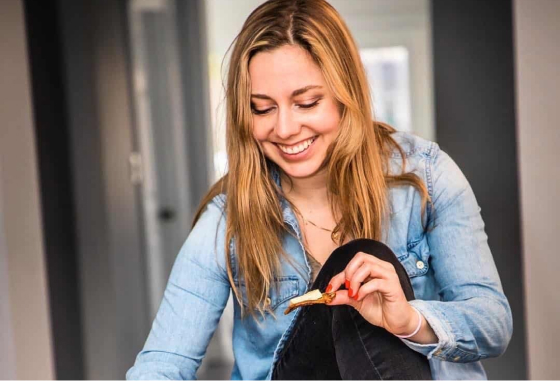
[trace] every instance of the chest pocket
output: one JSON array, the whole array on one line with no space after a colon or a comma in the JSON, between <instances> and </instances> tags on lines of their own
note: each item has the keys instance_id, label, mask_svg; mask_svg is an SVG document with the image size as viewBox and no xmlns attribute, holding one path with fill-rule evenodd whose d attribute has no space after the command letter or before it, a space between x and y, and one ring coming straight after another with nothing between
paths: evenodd
<instances>
[{"instance_id":1,"label":"chest pocket","mask_svg":"<svg viewBox=\"0 0 560 381\"><path fill-rule=\"evenodd\" d=\"M425 237L422 237L421 239L407 244L406 251L398 254L398 258L408 274L409 278L419 277L425 275L429 269L429 249Z\"/></svg>"},{"instance_id":2,"label":"chest pocket","mask_svg":"<svg viewBox=\"0 0 560 381\"><path fill-rule=\"evenodd\" d=\"M266 305L273 311L284 305L287 305L288 300L294 297L298 296L298 280L297 276L281 276L279 277L275 277L274 282L271 286L269 293L265 301ZM248 301L246 293L246 287L245 282L241 281L240 284L240 289L242 296L242 300L245 307L248 307Z\"/></svg>"}]
</instances>

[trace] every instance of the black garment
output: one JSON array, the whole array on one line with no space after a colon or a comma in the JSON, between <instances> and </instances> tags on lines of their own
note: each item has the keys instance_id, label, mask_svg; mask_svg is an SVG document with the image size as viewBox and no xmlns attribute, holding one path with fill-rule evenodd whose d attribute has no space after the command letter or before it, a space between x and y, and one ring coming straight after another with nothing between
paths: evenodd
<instances>
[{"instance_id":1,"label":"black garment","mask_svg":"<svg viewBox=\"0 0 560 381\"><path fill-rule=\"evenodd\" d=\"M330 307L323 305L302 307L292 332L280 354L272 375L272 379L367 379L374 380L397 379L432 379L427 357L409 348L398 338L384 329L373 325L365 320L353 307L347 305ZM360 251L371 254L382 260L392 263L396 270L407 300L414 300L414 293L408 275L394 254L385 244L369 239L357 239L337 248L326 261L312 287L324 291L332 277L343 270L356 253Z\"/></svg>"}]
</instances>

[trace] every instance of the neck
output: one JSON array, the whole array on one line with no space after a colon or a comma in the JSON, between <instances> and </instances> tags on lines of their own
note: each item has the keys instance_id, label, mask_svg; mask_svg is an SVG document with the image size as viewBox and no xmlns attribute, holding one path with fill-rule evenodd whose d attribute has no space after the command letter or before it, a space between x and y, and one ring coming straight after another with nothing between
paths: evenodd
<instances>
[{"instance_id":1,"label":"neck","mask_svg":"<svg viewBox=\"0 0 560 381\"><path fill-rule=\"evenodd\" d=\"M286 196L291 202L298 203L305 203L308 207L317 208L328 206L327 183L327 173L326 169L313 176L306 178L290 178L285 174L281 172L281 186ZM291 187L290 184L290 179L291 179Z\"/></svg>"}]
</instances>

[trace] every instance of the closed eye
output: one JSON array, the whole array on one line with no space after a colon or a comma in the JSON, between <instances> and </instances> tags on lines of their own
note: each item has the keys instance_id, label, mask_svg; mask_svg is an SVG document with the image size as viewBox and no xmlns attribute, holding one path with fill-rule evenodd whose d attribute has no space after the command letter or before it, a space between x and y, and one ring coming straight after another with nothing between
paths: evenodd
<instances>
[{"instance_id":1,"label":"closed eye","mask_svg":"<svg viewBox=\"0 0 560 381\"><path fill-rule=\"evenodd\" d=\"M318 105L319 103L319 99L309 104L298 104L298 107L304 109L310 109Z\"/></svg>"},{"instance_id":2,"label":"closed eye","mask_svg":"<svg viewBox=\"0 0 560 381\"><path fill-rule=\"evenodd\" d=\"M271 112L276 107L271 107L266 109L260 110L256 108L254 104L251 104L251 110L253 114L258 115L265 115ZM298 108L308 110L306 109L311 109L317 106L322 98L320 98L311 103L305 104L298 104L296 105Z\"/></svg>"},{"instance_id":3,"label":"closed eye","mask_svg":"<svg viewBox=\"0 0 560 381\"><path fill-rule=\"evenodd\" d=\"M275 108L273 107L267 109L261 110L256 109L252 104L251 110L253 114L258 115L263 115L267 114Z\"/></svg>"}]
</instances>

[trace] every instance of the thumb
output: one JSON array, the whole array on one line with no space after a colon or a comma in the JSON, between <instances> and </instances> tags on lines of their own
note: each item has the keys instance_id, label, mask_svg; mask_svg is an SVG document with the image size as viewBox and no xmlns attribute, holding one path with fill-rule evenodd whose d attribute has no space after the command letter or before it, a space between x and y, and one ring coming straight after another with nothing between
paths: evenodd
<instances>
[{"instance_id":1,"label":"thumb","mask_svg":"<svg viewBox=\"0 0 560 381\"><path fill-rule=\"evenodd\" d=\"M340 290L336 292L336 296L331 302L327 304L328 306L345 305L349 305L355 308L357 308L361 303L361 301L357 301L353 299L348 296L348 291L346 290Z\"/></svg>"}]
</instances>

